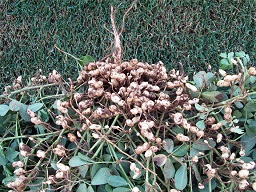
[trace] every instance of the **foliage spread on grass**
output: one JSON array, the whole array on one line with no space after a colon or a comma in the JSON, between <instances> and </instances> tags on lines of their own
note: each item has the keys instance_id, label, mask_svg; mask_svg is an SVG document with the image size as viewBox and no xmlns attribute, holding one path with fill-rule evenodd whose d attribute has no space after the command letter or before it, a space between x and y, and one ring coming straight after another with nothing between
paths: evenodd
<instances>
[{"instance_id":1,"label":"foliage spread on grass","mask_svg":"<svg viewBox=\"0 0 256 192\"><path fill-rule=\"evenodd\" d=\"M256 107L255 94L256 69L252 67L248 69L241 61L248 61L248 56L243 52L238 52L226 57L222 56L228 60L228 67L232 67L235 73L232 75L222 69L217 73L201 71L195 74L191 82L183 72L172 70L168 72L162 63L150 65L135 59L118 64L112 59L88 63L83 69L75 81L65 81L60 74L54 71L46 77L39 74L35 77L24 87L21 77L16 80L13 86L7 88L5 92L1 97L3 102L0 106L1 130L0 150L2 181L5 185L18 191L27 190L74 191L105 191L109 192L128 191L138 192L149 191L194 191L255 190L255 162L256 158L255 139L256 134L255 127L256 122L255 115Z\"/></svg>"},{"instance_id":2,"label":"foliage spread on grass","mask_svg":"<svg viewBox=\"0 0 256 192\"><path fill-rule=\"evenodd\" d=\"M123 45L124 58L134 58L151 63L161 60L170 70L177 62L182 62L187 72L197 71L201 68L205 68L210 64L217 67L218 59L214 56L223 51L243 50L250 54L252 63L255 63L255 56L256 44L254 36L256 29L255 21L256 15L256 4L254 0L242 1L204 1L196 0L182 1L178 0L168 1L157 0L155 1L139 1L131 11L131 16L126 19L125 32L122 37ZM0 79L0 89L2 89L21 74L24 78L31 77L40 67L46 74L56 68L66 78L76 76L76 69L74 63L66 60L53 49L54 43L65 50L76 55L89 53L97 60L106 55L105 51L110 47L110 39L112 38L104 27L110 23L109 10L110 5L117 7L121 12L131 5L131 1L125 1L113 0L109 1L93 0L38 1L34 0L26 1L2 0L0 4ZM121 20L121 16L117 17L118 24Z\"/></svg>"}]
</instances>

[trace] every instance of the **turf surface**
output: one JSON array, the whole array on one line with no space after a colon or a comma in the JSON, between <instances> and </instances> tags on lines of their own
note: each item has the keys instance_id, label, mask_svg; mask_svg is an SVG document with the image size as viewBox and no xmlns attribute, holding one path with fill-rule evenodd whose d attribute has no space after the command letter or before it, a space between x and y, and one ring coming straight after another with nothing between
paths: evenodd
<instances>
[{"instance_id":1,"label":"turf surface","mask_svg":"<svg viewBox=\"0 0 256 192\"><path fill-rule=\"evenodd\" d=\"M170 1L160 0L138 0L135 7L130 11L125 21L125 29L122 35L122 40L125 60L135 58L152 63L162 60L168 68L176 67L178 62L182 62L186 71L190 73L206 68L210 64L215 68L218 64L218 54L222 52L239 51L243 50L250 55L251 63L256 65L256 0L242 0L189 0L185 1L175 0ZM11 83L14 78L21 75L25 78L34 74L38 69L42 69L45 75L54 69L56 69L67 77L77 77L77 69L75 61L54 49L54 44L66 51L78 57L89 54L97 60L102 58L111 52L111 44L113 37L104 27L111 29L110 22L110 5L114 6L116 10L116 21L120 29L122 16L131 4L131 0L127 1L113 0L106 1L102 0L44 0L40 1L34 0L27 1L23 0L0 0L0 90L7 84Z\"/></svg>"}]
</instances>

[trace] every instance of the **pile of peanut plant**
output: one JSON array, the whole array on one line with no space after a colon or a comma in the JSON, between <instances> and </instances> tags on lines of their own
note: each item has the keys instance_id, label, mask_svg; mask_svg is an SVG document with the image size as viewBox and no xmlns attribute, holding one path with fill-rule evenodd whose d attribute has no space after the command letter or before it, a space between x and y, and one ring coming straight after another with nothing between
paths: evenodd
<instances>
[{"instance_id":1,"label":"pile of peanut plant","mask_svg":"<svg viewBox=\"0 0 256 192\"><path fill-rule=\"evenodd\" d=\"M64 81L60 75L55 70L47 77L39 74L33 78L24 86L20 76L12 86L7 87L1 98L0 113L1 131L0 150L2 182L5 186L15 191L114 191L186 191L255 190L255 166L256 152L255 148L256 124L255 114L256 110L255 91L256 69L251 66L248 70L242 61L246 62L246 56L243 52L239 52L227 59L227 65L222 65L218 73L200 71L193 76L193 80L189 81L188 77L179 71L172 70L168 72L161 62L157 64L148 64L135 59L118 63L111 59L87 63L75 81ZM222 69L232 67L233 76Z\"/></svg>"},{"instance_id":2,"label":"pile of peanut plant","mask_svg":"<svg viewBox=\"0 0 256 192\"><path fill-rule=\"evenodd\" d=\"M1 190L19 191L107 192L202 191L256 191L256 178L255 169L256 151L255 147L256 139L256 91L256 69L252 67L248 68L249 57L244 52L228 53L222 53L219 72L203 71L194 74L193 79L189 79L182 69L167 71L163 63L151 64L133 59L129 61L122 61L119 35L116 31L112 11L111 18L115 39L115 47L113 56L100 61L91 61L92 57L84 57L77 60L84 65L74 82L70 79L64 80L61 75L55 70L47 76L43 76L40 72L25 83L19 76L12 86L8 86L0 97L0 148Z\"/></svg>"}]
</instances>

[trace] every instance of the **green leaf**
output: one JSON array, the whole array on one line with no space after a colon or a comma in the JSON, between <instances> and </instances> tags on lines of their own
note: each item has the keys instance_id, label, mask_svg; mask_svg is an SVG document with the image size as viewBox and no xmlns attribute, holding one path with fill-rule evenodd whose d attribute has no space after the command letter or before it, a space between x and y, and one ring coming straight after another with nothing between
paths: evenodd
<instances>
[{"instance_id":1,"label":"green leaf","mask_svg":"<svg viewBox=\"0 0 256 192\"><path fill-rule=\"evenodd\" d=\"M254 84L256 81L256 77L254 76L250 76L248 80L251 84ZM247 86L248 86L248 85L247 84Z\"/></svg>"},{"instance_id":2,"label":"green leaf","mask_svg":"<svg viewBox=\"0 0 256 192\"><path fill-rule=\"evenodd\" d=\"M123 178L119 176L111 175L111 176L107 178L107 183L112 186L115 187L127 186L128 184L128 182Z\"/></svg>"},{"instance_id":3,"label":"green leaf","mask_svg":"<svg viewBox=\"0 0 256 192\"><path fill-rule=\"evenodd\" d=\"M72 167L76 167L87 164L88 162L82 159L78 156L73 156L69 161L69 165Z\"/></svg>"},{"instance_id":4,"label":"green leaf","mask_svg":"<svg viewBox=\"0 0 256 192\"><path fill-rule=\"evenodd\" d=\"M181 190L183 190L187 185L188 180L187 173L187 164L182 164L184 165L181 165L179 169L177 171L174 178L175 185L176 189Z\"/></svg>"},{"instance_id":5,"label":"green leaf","mask_svg":"<svg viewBox=\"0 0 256 192\"><path fill-rule=\"evenodd\" d=\"M113 188L113 192L129 192L132 191L128 188L123 187L119 187L114 189Z\"/></svg>"},{"instance_id":6,"label":"green leaf","mask_svg":"<svg viewBox=\"0 0 256 192\"><path fill-rule=\"evenodd\" d=\"M107 185L101 185L97 187L97 192L108 192L105 187Z\"/></svg>"},{"instance_id":7,"label":"green leaf","mask_svg":"<svg viewBox=\"0 0 256 192\"><path fill-rule=\"evenodd\" d=\"M58 163L54 160L51 161L51 166L54 170L58 170L58 168L56 164Z\"/></svg>"},{"instance_id":8,"label":"green leaf","mask_svg":"<svg viewBox=\"0 0 256 192\"><path fill-rule=\"evenodd\" d=\"M220 53L219 56L223 58L227 58L228 57L226 52L224 53Z\"/></svg>"},{"instance_id":9,"label":"green leaf","mask_svg":"<svg viewBox=\"0 0 256 192\"><path fill-rule=\"evenodd\" d=\"M106 192L113 192L112 187L108 184L106 184L105 187Z\"/></svg>"},{"instance_id":10,"label":"green leaf","mask_svg":"<svg viewBox=\"0 0 256 192\"><path fill-rule=\"evenodd\" d=\"M211 72L207 72L204 78L205 80L206 85L209 86L213 81L215 77L215 75Z\"/></svg>"},{"instance_id":11,"label":"green leaf","mask_svg":"<svg viewBox=\"0 0 256 192\"><path fill-rule=\"evenodd\" d=\"M94 192L94 188L93 190L92 186L89 186L87 190L87 192Z\"/></svg>"},{"instance_id":12,"label":"green leaf","mask_svg":"<svg viewBox=\"0 0 256 192\"><path fill-rule=\"evenodd\" d=\"M239 86L235 85L233 87L233 93L232 91L233 95L234 96L238 96L241 92L241 88Z\"/></svg>"},{"instance_id":13,"label":"green leaf","mask_svg":"<svg viewBox=\"0 0 256 192\"><path fill-rule=\"evenodd\" d=\"M102 156L105 162L106 161L111 161L112 156L109 154L106 154L102 155Z\"/></svg>"},{"instance_id":14,"label":"green leaf","mask_svg":"<svg viewBox=\"0 0 256 192\"><path fill-rule=\"evenodd\" d=\"M245 125L246 130L246 134L251 137L255 137L256 135L256 121L251 119L247 120L248 125L249 126Z\"/></svg>"},{"instance_id":15,"label":"green leaf","mask_svg":"<svg viewBox=\"0 0 256 192\"><path fill-rule=\"evenodd\" d=\"M198 182L199 181L200 183L201 179L202 181L201 176L198 170L197 165L198 164L194 164L193 163L192 168L194 172L194 174Z\"/></svg>"},{"instance_id":16,"label":"green leaf","mask_svg":"<svg viewBox=\"0 0 256 192\"><path fill-rule=\"evenodd\" d=\"M250 61L250 58L248 54L245 55L245 56L248 61Z\"/></svg>"},{"instance_id":17,"label":"green leaf","mask_svg":"<svg viewBox=\"0 0 256 192\"><path fill-rule=\"evenodd\" d=\"M195 85L198 89L202 88L202 87L204 84L204 77L206 73L205 71L201 71L197 73L193 76L193 80L195 84Z\"/></svg>"},{"instance_id":18,"label":"green leaf","mask_svg":"<svg viewBox=\"0 0 256 192\"><path fill-rule=\"evenodd\" d=\"M170 179L174 177L175 171L175 167L173 165L173 163L172 163L170 158L167 158L167 160L164 166L163 171L164 176L166 179Z\"/></svg>"},{"instance_id":19,"label":"green leaf","mask_svg":"<svg viewBox=\"0 0 256 192\"><path fill-rule=\"evenodd\" d=\"M28 110L29 109L34 112L35 112L42 108L43 107L43 103L35 103L33 104L28 106Z\"/></svg>"},{"instance_id":20,"label":"green leaf","mask_svg":"<svg viewBox=\"0 0 256 192\"><path fill-rule=\"evenodd\" d=\"M205 144L203 139L199 139L198 141L193 143L192 146L193 148L199 151L201 151L210 150L210 149L206 143ZM208 141L207 139L208 143L211 147L215 147L216 145L215 141L208 139Z\"/></svg>"},{"instance_id":21,"label":"green leaf","mask_svg":"<svg viewBox=\"0 0 256 192\"><path fill-rule=\"evenodd\" d=\"M25 121L29 122L30 121L30 117L27 112L28 105L22 104L20 110L19 111L21 118Z\"/></svg>"},{"instance_id":22,"label":"green leaf","mask_svg":"<svg viewBox=\"0 0 256 192\"><path fill-rule=\"evenodd\" d=\"M5 166L7 163L8 162L3 153L0 153L0 165Z\"/></svg>"},{"instance_id":23,"label":"green leaf","mask_svg":"<svg viewBox=\"0 0 256 192\"><path fill-rule=\"evenodd\" d=\"M244 149L245 149L245 154L251 153L250 152L254 147L256 143L256 137L245 135L243 136L242 136L241 140L240 140L242 144Z\"/></svg>"},{"instance_id":24,"label":"green leaf","mask_svg":"<svg viewBox=\"0 0 256 192\"><path fill-rule=\"evenodd\" d=\"M156 162L157 166L161 167L165 164L167 160L167 156L163 154L157 154L159 155L155 155L152 159L153 162Z\"/></svg>"},{"instance_id":25,"label":"green leaf","mask_svg":"<svg viewBox=\"0 0 256 192\"><path fill-rule=\"evenodd\" d=\"M36 131L40 134L45 134L45 127L41 125L34 125L34 127L38 130Z\"/></svg>"},{"instance_id":26,"label":"green leaf","mask_svg":"<svg viewBox=\"0 0 256 192\"><path fill-rule=\"evenodd\" d=\"M238 110L236 110L233 112L233 116L234 116L239 119L240 118L244 115Z\"/></svg>"},{"instance_id":27,"label":"green leaf","mask_svg":"<svg viewBox=\"0 0 256 192\"><path fill-rule=\"evenodd\" d=\"M38 118L39 118L44 122L48 122L49 121L49 117L48 113L44 110L43 109L39 111L38 114Z\"/></svg>"},{"instance_id":28,"label":"green leaf","mask_svg":"<svg viewBox=\"0 0 256 192\"><path fill-rule=\"evenodd\" d=\"M117 147L123 151L125 151L125 147L123 143L118 143L117 145L119 146Z\"/></svg>"},{"instance_id":29,"label":"green leaf","mask_svg":"<svg viewBox=\"0 0 256 192\"><path fill-rule=\"evenodd\" d=\"M10 161L10 162L14 162L14 160L19 154L19 152L11 148L8 148L6 152L6 159Z\"/></svg>"},{"instance_id":30,"label":"green leaf","mask_svg":"<svg viewBox=\"0 0 256 192\"><path fill-rule=\"evenodd\" d=\"M84 179L88 171L89 167L89 165L82 165L78 167L80 175L81 175Z\"/></svg>"},{"instance_id":31,"label":"green leaf","mask_svg":"<svg viewBox=\"0 0 256 192\"><path fill-rule=\"evenodd\" d=\"M93 164L93 165L90 170L90 176L93 177L94 177L95 174L102 168L103 168L103 165L99 164Z\"/></svg>"},{"instance_id":32,"label":"green leaf","mask_svg":"<svg viewBox=\"0 0 256 192\"><path fill-rule=\"evenodd\" d=\"M62 137L60 141L61 144L65 146L67 143L67 138L66 137Z\"/></svg>"},{"instance_id":33,"label":"green leaf","mask_svg":"<svg viewBox=\"0 0 256 192\"><path fill-rule=\"evenodd\" d=\"M215 102L219 102L223 100L224 98L223 94L221 92L217 91L212 91L208 92L203 92L202 95L204 98L210 101Z\"/></svg>"},{"instance_id":34,"label":"green leaf","mask_svg":"<svg viewBox=\"0 0 256 192\"><path fill-rule=\"evenodd\" d=\"M252 155L253 160L255 161L256 159L256 149L254 149Z\"/></svg>"},{"instance_id":35,"label":"green leaf","mask_svg":"<svg viewBox=\"0 0 256 192\"><path fill-rule=\"evenodd\" d=\"M78 154L79 158L85 161L93 163L94 161L88 157L88 156L83 154L79 152Z\"/></svg>"},{"instance_id":36,"label":"green leaf","mask_svg":"<svg viewBox=\"0 0 256 192\"><path fill-rule=\"evenodd\" d=\"M200 113L199 116L200 119L202 120L206 119L207 115L206 113Z\"/></svg>"},{"instance_id":37,"label":"green leaf","mask_svg":"<svg viewBox=\"0 0 256 192\"><path fill-rule=\"evenodd\" d=\"M110 169L105 167L103 168L101 168L95 175L92 179L91 184L94 185L102 185L107 183L109 181L107 181L110 176L111 176Z\"/></svg>"},{"instance_id":38,"label":"green leaf","mask_svg":"<svg viewBox=\"0 0 256 192\"><path fill-rule=\"evenodd\" d=\"M245 106L239 101L233 103L235 104L237 108L241 109Z\"/></svg>"},{"instance_id":39,"label":"green leaf","mask_svg":"<svg viewBox=\"0 0 256 192\"><path fill-rule=\"evenodd\" d=\"M244 106L244 110L247 112L255 112L256 110L256 106L254 102L250 101Z\"/></svg>"},{"instance_id":40,"label":"green leaf","mask_svg":"<svg viewBox=\"0 0 256 192\"><path fill-rule=\"evenodd\" d=\"M165 150L169 153L171 153L172 152L174 147L174 143L173 140L169 139L165 139L164 141L163 139L163 146Z\"/></svg>"},{"instance_id":41,"label":"green leaf","mask_svg":"<svg viewBox=\"0 0 256 192\"><path fill-rule=\"evenodd\" d=\"M188 145L184 143L184 144L174 147L174 153L173 151L172 155L181 157L187 154L188 152L189 146Z\"/></svg>"},{"instance_id":42,"label":"green leaf","mask_svg":"<svg viewBox=\"0 0 256 192\"><path fill-rule=\"evenodd\" d=\"M120 175L117 168L116 164L111 164L111 166L110 164L108 168L112 169L111 170L111 174L113 175L120 176Z\"/></svg>"},{"instance_id":43,"label":"green leaf","mask_svg":"<svg viewBox=\"0 0 256 192\"><path fill-rule=\"evenodd\" d=\"M183 128L179 126L176 126L172 128L172 131L177 134L180 133L184 134L184 128Z\"/></svg>"},{"instance_id":44,"label":"green leaf","mask_svg":"<svg viewBox=\"0 0 256 192\"><path fill-rule=\"evenodd\" d=\"M200 130L204 130L205 128L205 124L204 120L201 120L196 123L196 128L197 126Z\"/></svg>"},{"instance_id":45,"label":"green leaf","mask_svg":"<svg viewBox=\"0 0 256 192\"><path fill-rule=\"evenodd\" d=\"M232 67L232 64L227 60L229 59L221 59L219 68L223 70L224 70L228 69Z\"/></svg>"},{"instance_id":46,"label":"green leaf","mask_svg":"<svg viewBox=\"0 0 256 192\"><path fill-rule=\"evenodd\" d=\"M202 106L197 103L195 103L195 107L197 110L197 111L201 112L205 111L205 107Z\"/></svg>"},{"instance_id":47,"label":"green leaf","mask_svg":"<svg viewBox=\"0 0 256 192\"><path fill-rule=\"evenodd\" d=\"M15 176L8 176L2 180L2 182L4 185L8 185L6 184L13 181L18 177Z\"/></svg>"},{"instance_id":48,"label":"green leaf","mask_svg":"<svg viewBox=\"0 0 256 192\"><path fill-rule=\"evenodd\" d=\"M239 111L241 112L243 117L240 119L240 122L242 118L243 121L247 121L246 120L251 118L255 115L251 112L249 112L247 111L248 107L244 108Z\"/></svg>"},{"instance_id":49,"label":"green leaf","mask_svg":"<svg viewBox=\"0 0 256 192\"><path fill-rule=\"evenodd\" d=\"M240 57L241 58L245 56L245 52L243 51L239 51L241 52L235 52L235 55L236 57Z\"/></svg>"},{"instance_id":50,"label":"green leaf","mask_svg":"<svg viewBox=\"0 0 256 192\"><path fill-rule=\"evenodd\" d=\"M244 154L246 155L239 158L244 161L246 163L252 162L253 161L252 158L251 158L247 156L251 154ZM250 153L252 152L251 150Z\"/></svg>"},{"instance_id":51,"label":"green leaf","mask_svg":"<svg viewBox=\"0 0 256 192\"><path fill-rule=\"evenodd\" d=\"M198 155L199 152L201 152L195 149L196 148L191 147L189 151L190 157L192 157Z\"/></svg>"},{"instance_id":52,"label":"green leaf","mask_svg":"<svg viewBox=\"0 0 256 192\"><path fill-rule=\"evenodd\" d=\"M5 116L10 109L9 106L5 105L6 104L1 104L0 107L0 116Z\"/></svg>"},{"instance_id":53,"label":"green leaf","mask_svg":"<svg viewBox=\"0 0 256 192\"><path fill-rule=\"evenodd\" d=\"M9 106L10 110L15 112L20 110L21 106L21 103L18 101L14 99L9 103Z\"/></svg>"},{"instance_id":54,"label":"green leaf","mask_svg":"<svg viewBox=\"0 0 256 192\"><path fill-rule=\"evenodd\" d=\"M242 59L244 65L246 66L247 64L250 60L249 55L247 53Z\"/></svg>"},{"instance_id":55,"label":"green leaf","mask_svg":"<svg viewBox=\"0 0 256 192\"><path fill-rule=\"evenodd\" d=\"M130 171L130 163L129 162L121 161L120 165L121 167L122 165L124 172L128 174Z\"/></svg>"},{"instance_id":56,"label":"green leaf","mask_svg":"<svg viewBox=\"0 0 256 192\"><path fill-rule=\"evenodd\" d=\"M230 52L229 54L228 52L228 59L230 59L234 58L234 52Z\"/></svg>"},{"instance_id":57,"label":"green leaf","mask_svg":"<svg viewBox=\"0 0 256 192\"><path fill-rule=\"evenodd\" d=\"M81 183L76 191L77 192L87 192L87 188L86 184L82 183L82 185Z\"/></svg>"},{"instance_id":58,"label":"green leaf","mask_svg":"<svg viewBox=\"0 0 256 192\"><path fill-rule=\"evenodd\" d=\"M89 55L85 55L87 56L82 56L79 61L80 65L84 66L85 65L91 62L94 62L94 59Z\"/></svg>"}]
</instances>

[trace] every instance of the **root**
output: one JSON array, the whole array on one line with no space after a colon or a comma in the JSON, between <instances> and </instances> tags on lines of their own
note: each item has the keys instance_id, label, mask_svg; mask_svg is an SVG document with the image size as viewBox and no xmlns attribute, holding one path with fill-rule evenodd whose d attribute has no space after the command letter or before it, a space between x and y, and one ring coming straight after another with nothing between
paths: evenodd
<instances>
[{"instance_id":1,"label":"root","mask_svg":"<svg viewBox=\"0 0 256 192\"><path fill-rule=\"evenodd\" d=\"M113 31L114 39L114 50L113 54L114 62L117 63L121 63L122 59L122 51L120 39L120 35L117 31L115 23L114 10L112 6L111 9L111 22Z\"/></svg>"},{"instance_id":2,"label":"root","mask_svg":"<svg viewBox=\"0 0 256 192\"><path fill-rule=\"evenodd\" d=\"M112 33L114 36L114 51L112 55L115 63L121 63L122 61L122 48L121 44L120 37L123 31L124 27L125 18L129 11L130 11L137 0L135 0L129 8L125 13L122 20L122 26L120 32L118 33L115 23L115 20L114 9L111 5L111 23L113 31Z\"/></svg>"}]
</instances>

